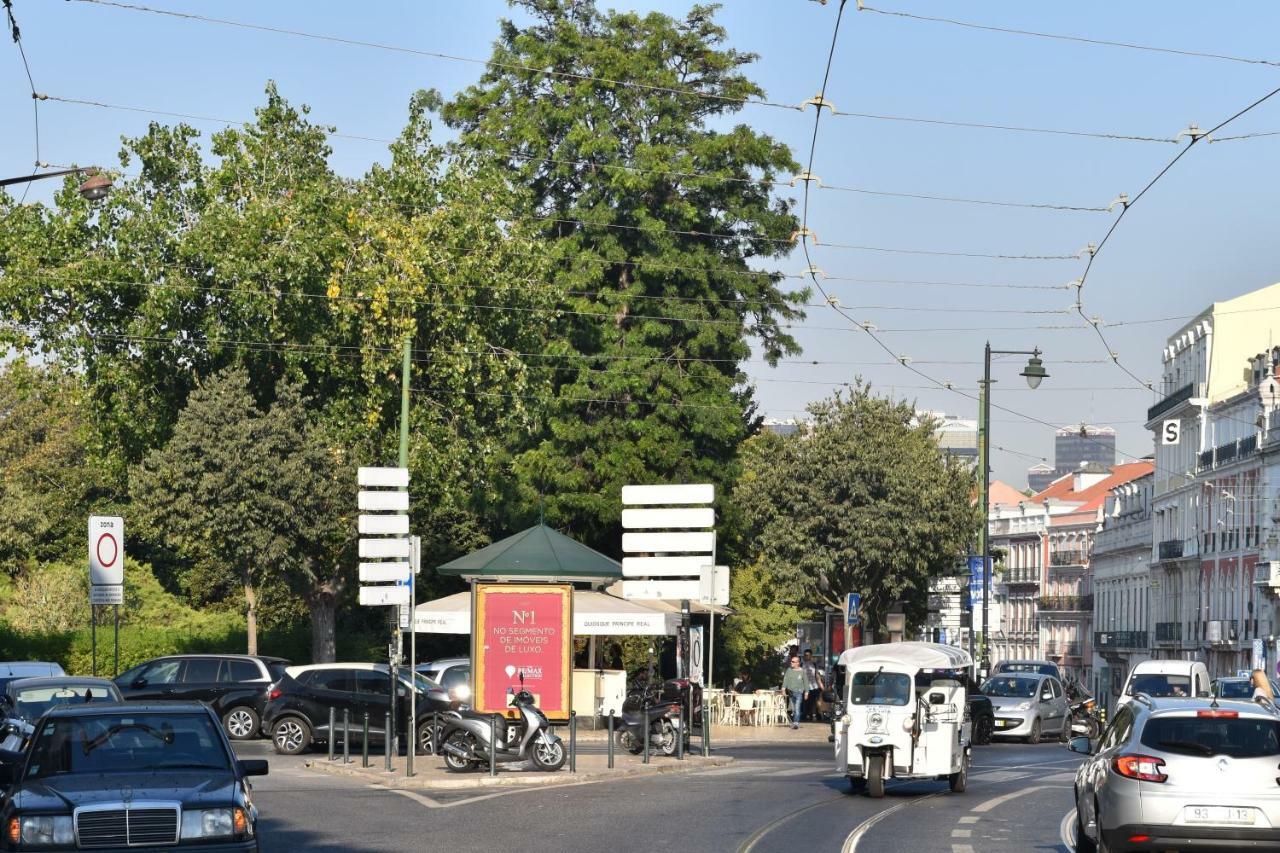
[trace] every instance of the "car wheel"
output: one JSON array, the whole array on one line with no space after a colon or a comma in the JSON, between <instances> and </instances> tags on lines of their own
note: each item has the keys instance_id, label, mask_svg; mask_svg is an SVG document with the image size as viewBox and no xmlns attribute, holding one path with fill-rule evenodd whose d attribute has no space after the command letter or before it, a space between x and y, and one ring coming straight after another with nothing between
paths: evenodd
<instances>
[{"instance_id":1,"label":"car wheel","mask_svg":"<svg viewBox=\"0 0 1280 853\"><path fill-rule=\"evenodd\" d=\"M229 737L234 740L247 740L256 737L259 731L260 719L257 713L251 708L244 706L239 706L227 711L223 718L223 724Z\"/></svg>"},{"instance_id":2,"label":"car wheel","mask_svg":"<svg viewBox=\"0 0 1280 853\"><path fill-rule=\"evenodd\" d=\"M1033 722L1030 734L1027 739L1027 744L1039 744L1041 739L1041 720L1037 717Z\"/></svg>"},{"instance_id":3,"label":"car wheel","mask_svg":"<svg viewBox=\"0 0 1280 853\"><path fill-rule=\"evenodd\" d=\"M1069 742L1072 734L1072 718L1068 714L1065 718L1059 734L1059 742L1065 744Z\"/></svg>"},{"instance_id":4,"label":"car wheel","mask_svg":"<svg viewBox=\"0 0 1280 853\"><path fill-rule=\"evenodd\" d=\"M1075 831L1076 835L1074 849L1076 853L1097 853L1097 847L1093 840L1089 839L1085 833L1083 824L1078 808Z\"/></svg>"},{"instance_id":5,"label":"car wheel","mask_svg":"<svg viewBox=\"0 0 1280 853\"><path fill-rule=\"evenodd\" d=\"M272 739L276 751L281 754L292 755L300 754L310 746L312 741L312 734L309 724L296 717L287 717L276 722L273 728Z\"/></svg>"},{"instance_id":6,"label":"car wheel","mask_svg":"<svg viewBox=\"0 0 1280 853\"><path fill-rule=\"evenodd\" d=\"M975 724L975 730L973 740L974 745L987 745L991 743L994 730L994 717L980 716Z\"/></svg>"}]
</instances>

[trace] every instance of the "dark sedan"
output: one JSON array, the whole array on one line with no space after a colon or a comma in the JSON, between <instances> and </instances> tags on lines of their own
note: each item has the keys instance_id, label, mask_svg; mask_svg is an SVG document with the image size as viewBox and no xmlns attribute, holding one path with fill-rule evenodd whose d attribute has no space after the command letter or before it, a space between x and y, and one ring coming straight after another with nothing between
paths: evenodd
<instances>
[{"instance_id":1,"label":"dark sedan","mask_svg":"<svg viewBox=\"0 0 1280 853\"><path fill-rule=\"evenodd\" d=\"M177 702L157 704L95 704L56 707L41 719L25 753L0 753L0 780L6 788L0 815L0 850L123 850L144 846L215 851L258 851L257 814L247 777L267 774L267 761L237 760L217 717L201 703Z\"/></svg>"}]
</instances>

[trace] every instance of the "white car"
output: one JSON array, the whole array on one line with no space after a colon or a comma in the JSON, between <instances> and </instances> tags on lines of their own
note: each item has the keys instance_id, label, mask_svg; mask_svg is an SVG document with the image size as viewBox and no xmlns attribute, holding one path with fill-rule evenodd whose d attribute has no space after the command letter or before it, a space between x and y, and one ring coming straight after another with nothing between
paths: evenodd
<instances>
[{"instance_id":1,"label":"white car","mask_svg":"<svg viewBox=\"0 0 1280 853\"><path fill-rule=\"evenodd\" d=\"M448 658L420 664L416 667L416 671L444 688L452 699L469 704L472 695L471 678L471 662L469 658Z\"/></svg>"},{"instance_id":2,"label":"white car","mask_svg":"<svg viewBox=\"0 0 1280 853\"><path fill-rule=\"evenodd\" d=\"M1117 701L1117 709L1138 694L1145 694L1152 697L1182 698L1207 697L1211 695L1211 682L1206 665L1199 661L1175 660L1149 660L1138 663L1131 670L1123 690Z\"/></svg>"}]
</instances>

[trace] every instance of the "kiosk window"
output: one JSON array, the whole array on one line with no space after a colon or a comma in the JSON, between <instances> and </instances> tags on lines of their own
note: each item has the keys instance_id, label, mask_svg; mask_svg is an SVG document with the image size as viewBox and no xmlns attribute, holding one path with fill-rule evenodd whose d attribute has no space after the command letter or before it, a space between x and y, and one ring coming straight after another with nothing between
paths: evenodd
<instances>
[{"instance_id":1,"label":"kiosk window","mask_svg":"<svg viewBox=\"0 0 1280 853\"><path fill-rule=\"evenodd\" d=\"M905 705L910 701L911 679L907 674L881 672L858 672L853 675L850 691L851 703L857 705L862 704Z\"/></svg>"}]
</instances>

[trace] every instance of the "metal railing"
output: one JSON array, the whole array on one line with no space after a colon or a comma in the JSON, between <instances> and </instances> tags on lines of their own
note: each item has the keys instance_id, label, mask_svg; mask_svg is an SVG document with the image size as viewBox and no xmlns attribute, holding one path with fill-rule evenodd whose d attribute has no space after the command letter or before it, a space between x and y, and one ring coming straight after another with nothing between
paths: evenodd
<instances>
[{"instance_id":1,"label":"metal railing","mask_svg":"<svg viewBox=\"0 0 1280 853\"><path fill-rule=\"evenodd\" d=\"M1054 655L1077 656L1081 656L1081 643L1077 641L1071 641L1067 642L1050 642L1045 644L1045 651L1047 655Z\"/></svg>"},{"instance_id":2,"label":"metal railing","mask_svg":"<svg viewBox=\"0 0 1280 853\"><path fill-rule=\"evenodd\" d=\"M1158 558L1162 560L1177 559L1183 557L1184 553L1184 542L1180 539L1173 539L1159 542L1158 547Z\"/></svg>"},{"instance_id":3,"label":"metal railing","mask_svg":"<svg viewBox=\"0 0 1280 853\"><path fill-rule=\"evenodd\" d=\"M1080 596L1042 596L1039 600L1039 610L1044 611L1069 612L1088 612L1093 610L1093 594Z\"/></svg>"},{"instance_id":4,"label":"metal railing","mask_svg":"<svg viewBox=\"0 0 1280 853\"><path fill-rule=\"evenodd\" d=\"M1197 459L1199 469L1204 470L1245 458L1257 452L1258 447L1257 434L1229 442L1199 453Z\"/></svg>"},{"instance_id":5,"label":"metal railing","mask_svg":"<svg viewBox=\"0 0 1280 853\"><path fill-rule=\"evenodd\" d=\"M1191 399L1195 390L1195 384L1189 384L1174 391L1148 409L1147 421L1151 421L1185 401Z\"/></svg>"},{"instance_id":6,"label":"metal railing","mask_svg":"<svg viewBox=\"0 0 1280 853\"><path fill-rule=\"evenodd\" d=\"M1123 631L1104 631L1095 632L1094 636L1095 646L1101 650L1128 649L1143 649L1148 648L1148 632L1144 630L1139 631L1131 630Z\"/></svg>"},{"instance_id":7,"label":"metal railing","mask_svg":"<svg viewBox=\"0 0 1280 853\"><path fill-rule=\"evenodd\" d=\"M1182 622L1157 622L1155 626L1155 643L1176 643L1181 641L1182 637Z\"/></svg>"},{"instance_id":8,"label":"metal railing","mask_svg":"<svg viewBox=\"0 0 1280 853\"><path fill-rule=\"evenodd\" d=\"M1065 549L1054 552L1050 554L1050 565L1059 567L1068 566L1084 566L1086 558L1086 552L1082 549Z\"/></svg>"}]
</instances>

